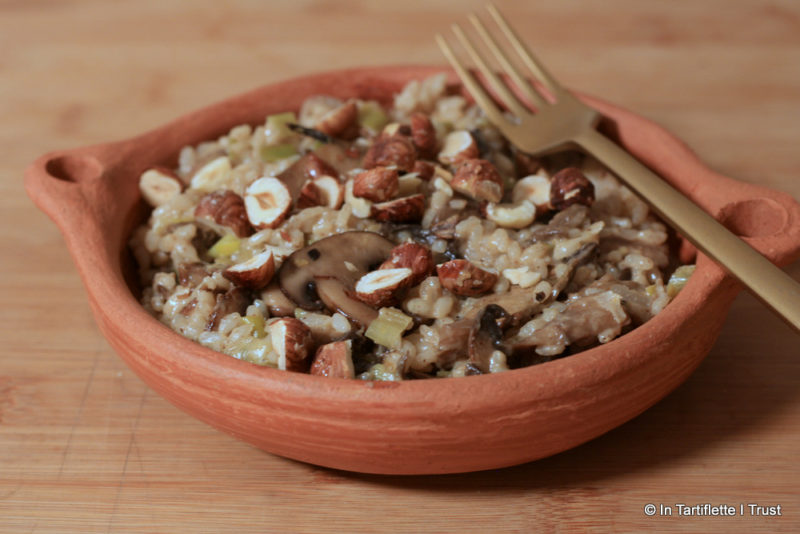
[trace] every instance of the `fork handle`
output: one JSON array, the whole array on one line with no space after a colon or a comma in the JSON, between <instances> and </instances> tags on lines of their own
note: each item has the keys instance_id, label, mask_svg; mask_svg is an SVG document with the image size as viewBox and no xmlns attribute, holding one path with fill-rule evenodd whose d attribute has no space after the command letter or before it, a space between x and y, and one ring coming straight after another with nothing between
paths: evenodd
<instances>
[{"instance_id":1,"label":"fork handle","mask_svg":"<svg viewBox=\"0 0 800 534\"><path fill-rule=\"evenodd\" d=\"M678 231L696 247L744 284L750 291L796 330L800 333L800 284L772 263L676 189L650 170L622 148L596 130L588 129L575 142L582 148L594 156L617 175L642 198L669 224Z\"/></svg>"}]
</instances>

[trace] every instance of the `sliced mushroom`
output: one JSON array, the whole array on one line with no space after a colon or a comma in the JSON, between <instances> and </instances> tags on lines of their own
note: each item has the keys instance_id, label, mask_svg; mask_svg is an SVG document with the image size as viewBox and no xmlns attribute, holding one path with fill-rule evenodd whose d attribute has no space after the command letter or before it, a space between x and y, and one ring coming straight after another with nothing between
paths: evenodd
<instances>
[{"instance_id":1,"label":"sliced mushroom","mask_svg":"<svg viewBox=\"0 0 800 534\"><path fill-rule=\"evenodd\" d=\"M446 347L440 343L439 361L446 359L451 352L466 349L470 356L470 363L485 372L489 364L489 359L494 350L501 350L507 354L512 354L531 345L532 341L517 342L507 347L497 346L489 350L487 340L500 339L489 327L486 317L494 316L495 320L502 318L502 331L517 328L536 315L549 303L553 301L569 282L575 269L589 258L596 248L594 243L586 244L567 260L571 268L554 283L552 292L547 295L536 295L532 288L525 288L514 286L506 293L489 295L474 300L462 310L460 319L440 327L440 340L447 339L448 343ZM464 336L465 329L469 329L469 341ZM502 317L497 310L502 310Z\"/></svg>"},{"instance_id":2,"label":"sliced mushroom","mask_svg":"<svg viewBox=\"0 0 800 534\"><path fill-rule=\"evenodd\" d=\"M503 308L495 304L490 304L483 309L474 322L470 330L468 344L469 363L473 365L483 373L489 373L492 353L497 350L505 351L503 345L503 327L507 323L508 315Z\"/></svg>"},{"instance_id":3,"label":"sliced mushroom","mask_svg":"<svg viewBox=\"0 0 800 534\"><path fill-rule=\"evenodd\" d=\"M201 262L192 262L188 263L183 263L177 266L177 274L180 285L193 288L198 286L210 273L205 263Z\"/></svg>"},{"instance_id":4,"label":"sliced mushroom","mask_svg":"<svg viewBox=\"0 0 800 534\"><path fill-rule=\"evenodd\" d=\"M305 309L320 309L323 305L332 310L337 310L364 325L364 321L378 316L373 309L350 297L349 293L353 291L356 281L362 276L382 263L390 254L394 244L377 233L354 231L335 235L321 240L295 252L285 260L278 274L279 283L283 292L298 306Z\"/></svg>"},{"instance_id":5,"label":"sliced mushroom","mask_svg":"<svg viewBox=\"0 0 800 534\"><path fill-rule=\"evenodd\" d=\"M569 236L569 229L579 227L589 215L588 208L581 204L575 204L555 214L546 225L538 228L532 232L530 236L531 242L539 242L554 238L565 238Z\"/></svg>"},{"instance_id":6,"label":"sliced mushroom","mask_svg":"<svg viewBox=\"0 0 800 534\"><path fill-rule=\"evenodd\" d=\"M224 229L212 221L207 221L203 219L197 219L194 223L197 229L195 236L190 242L197 252L199 258L203 261L208 263L212 263L214 259L209 256L208 251L219 239L224 233ZM191 223L176 223L179 225Z\"/></svg>"},{"instance_id":7,"label":"sliced mushroom","mask_svg":"<svg viewBox=\"0 0 800 534\"><path fill-rule=\"evenodd\" d=\"M333 311L338 311L350 319L365 327L367 326L378 317L378 312L373 308L353 298L343 283L337 279L332 277L317 277L315 280L315 288L318 295L323 304L329 309Z\"/></svg>"},{"instance_id":8,"label":"sliced mushroom","mask_svg":"<svg viewBox=\"0 0 800 534\"><path fill-rule=\"evenodd\" d=\"M243 315L250 301L247 291L239 287L235 287L225 292L216 294L216 299L215 306L209 318L205 327L207 331L215 331L219 325L220 320L224 317L235 312L237 312Z\"/></svg>"},{"instance_id":9,"label":"sliced mushroom","mask_svg":"<svg viewBox=\"0 0 800 534\"><path fill-rule=\"evenodd\" d=\"M508 292L500 294L491 294L481 298L473 300L469 305L465 306L461 313L461 320L471 321L489 306L497 306L505 310L510 321L514 324L519 324L541 311L549 296L538 298L532 288L523 288L519 286L511 286Z\"/></svg>"},{"instance_id":10,"label":"sliced mushroom","mask_svg":"<svg viewBox=\"0 0 800 534\"><path fill-rule=\"evenodd\" d=\"M507 312L511 325L519 325L531 318L559 295L568 284L572 277L576 268L590 259L596 248L596 243L587 243L566 260L569 266L566 272L553 282L551 293L547 295L534 293L533 288L524 288L515 285L510 288L508 292L500 294L491 294L472 301L463 308L460 315L460 320L471 320L490 305L499 306Z\"/></svg>"},{"instance_id":11,"label":"sliced mushroom","mask_svg":"<svg viewBox=\"0 0 800 534\"><path fill-rule=\"evenodd\" d=\"M455 230L458 223L461 219L460 214L454 214L439 221L433 224L430 229L430 232L440 239L451 240L455 237Z\"/></svg>"},{"instance_id":12,"label":"sliced mushroom","mask_svg":"<svg viewBox=\"0 0 800 534\"><path fill-rule=\"evenodd\" d=\"M512 352L521 352L535 348L542 354L550 356L562 353L569 344L585 347L601 342L606 342L618 336L631 320L624 306L622 297L611 289L603 292L577 296L568 300L564 310L549 321L539 326L532 332L525 336L516 335L507 342Z\"/></svg>"},{"instance_id":13,"label":"sliced mushroom","mask_svg":"<svg viewBox=\"0 0 800 534\"><path fill-rule=\"evenodd\" d=\"M617 281L608 288L622 298L622 305L626 312L632 319L635 325L639 325L644 323L653 317L653 313L651 308L652 300L646 293L646 288L634 282L626 281Z\"/></svg>"},{"instance_id":14,"label":"sliced mushroom","mask_svg":"<svg viewBox=\"0 0 800 534\"><path fill-rule=\"evenodd\" d=\"M554 300L564 290L572 279L576 269L581 265L587 262L594 254L597 248L597 243L591 242L585 244L572 255L565 260L568 265L568 269L554 282L551 296Z\"/></svg>"},{"instance_id":15,"label":"sliced mushroom","mask_svg":"<svg viewBox=\"0 0 800 534\"><path fill-rule=\"evenodd\" d=\"M270 316L276 317L293 316L296 305L294 302L287 298L276 281L274 279L269 285L260 292L260 297L267 307Z\"/></svg>"},{"instance_id":16,"label":"sliced mushroom","mask_svg":"<svg viewBox=\"0 0 800 534\"><path fill-rule=\"evenodd\" d=\"M652 302L652 298L647 295L645 288L634 282L615 279L611 274L607 274L584 288L575 295L579 296L584 296L604 290L612 291L621 297L621 304L625 311L631 318L635 325L642 324L654 316L651 308Z\"/></svg>"}]
</instances>

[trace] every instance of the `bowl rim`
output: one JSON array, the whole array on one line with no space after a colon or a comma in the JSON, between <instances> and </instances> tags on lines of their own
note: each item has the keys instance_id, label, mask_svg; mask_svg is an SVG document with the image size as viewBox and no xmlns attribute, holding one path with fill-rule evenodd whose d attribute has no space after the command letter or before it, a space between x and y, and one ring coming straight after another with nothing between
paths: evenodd
<instances>
[{"instance_id":1,"label":"bowl rim","mask_svg":"<svg viewBox=\"0 0 800 534\"><path fill-rule=\"evenodd\" d=\"M185 385L223 380L246 386L246 390L227 392L231 397L252 402L269 402L269 391L277 390L302 398L310 394L320 400L368 401L372 410L378 402L387 411L402 405L416 405L422 400L435 400L436 411L468 411L474 407L498 406L552 398L566 391L587 387L652 362L645 349L655 343L666 342L711 294L735 286L722 269L701 254L697 254L697 269L682 292L653 319L608 343L556 360L506 372L452 379L381 382L329 378L287 372L242 361L205 347L175 332L148 313L128 288L121 273L120 260L106 248L102 259L82 256L80 238L102 243L102 229L97 227L82 236L77 236L73 213L54 199L57 195L86 206L94 197L86 192L95 182L80 184L62 183L48 192L42 190L54 182L45 170L48 162L68 154L96 154L120 142L48 154L38 159L26 172L26 188L36 203L56 221L63 233L88 292L91 305L99 324L113 345L123 344L141 357L143 364L159 367L181 367L187 370L181 380ZM659 164L629 145L637 127L663 142L682 164L680 169L661 174L670 182L675 172L686 172L709 179L733 181L712 173L683 143L656 124L607 102L578 93L579 97L620 125L620 140L646 164L658 171ZM206 116L226 106L243 102L272 88L292 83L303 86L333 74L379 78L387 76L417 78L440 72L454 76L449 68L438 66L390 66L329 71L267 85L192 112L126 142L144 144L158 135L186 126L191 117ZM774 198L790 212L790 229L782 232L792 237L794 244L777 251L768 237L749 240L761 250L768 249L772 260L785 264L800 253L800 213L795 202L787 195L744 183L748 196L754 192ZM490 388L498 394L489 399L469 394L479 384ZM149 332L148 337L140 338L138 332Z\"/></svg>"}]
</instances>

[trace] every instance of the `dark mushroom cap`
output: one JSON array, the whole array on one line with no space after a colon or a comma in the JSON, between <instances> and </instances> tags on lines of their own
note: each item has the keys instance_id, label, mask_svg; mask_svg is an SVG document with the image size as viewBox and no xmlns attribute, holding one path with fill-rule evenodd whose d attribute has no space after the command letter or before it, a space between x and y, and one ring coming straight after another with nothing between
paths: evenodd
<instances>
[{"instance_id":1,"label":"dark mushroom cap","mask_svg":"<svg viewBox=\"0 0 800 534\"><path fill-rule=\"evenodd\" d=\"M319 309L323 306L342 312L361 323L360 318L351 316L345 310L360 310L365 305L357 306L348 301L358 302L348 296L353 289L357 280L366 273L380 265L389 255L395 244L375 232L351 231L327 237L293 253L284 261L278 274L278 279L282 292L298 306L305 309ZM331 282L322 283L325 287L325 299L318 291L318 282L322 279L337 281L341 286L341 291L334 289ZM365 319L364 313L356 313L358 317Z\"/></svg>"}]
</instances>

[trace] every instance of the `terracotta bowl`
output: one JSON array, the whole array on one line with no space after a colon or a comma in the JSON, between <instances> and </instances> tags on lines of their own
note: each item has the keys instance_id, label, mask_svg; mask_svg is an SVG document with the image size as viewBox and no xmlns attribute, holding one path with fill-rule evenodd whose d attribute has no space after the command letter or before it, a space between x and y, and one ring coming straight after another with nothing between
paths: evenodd
<instances>
[{"instance_id":1,"label":"terracotta bowl","mask_svg":"<svg viewBox=\"0 0 800 534\"><path fill-rule=\"evenodd\" d=\"M381 383L322 378L261 367L214 352L178 335L149 315L137 301L133 261L125 246L132 230L148 215L137 188L139 173L153 165L175 165L180 147L216 137L239 123L261 124L267 114L298 108L307 96L322 93L387 101L405 82L445 70L437 67L390 67L349 70L309 76L264 87L190 114L156 130L130 140L47 154L33 163L26 171L26 191L59 226L85 285L96 321L113 348L150 387L190 415L271 453L319 465L360 472L395 474L454 473L502 467L542 458L586 442L637 416L683 382L709 351L719 333L727 310L740 287L717 266L699 254L695 273L679 296L656 318L612 342L560 360L504 373L453 379ZM687 147L657 125L601 100L581 97L609 118L619 142L774 262L786 265L800 252L800 206L788 195L723 177L704 167Z\"/></svg>"}]
</instances>

